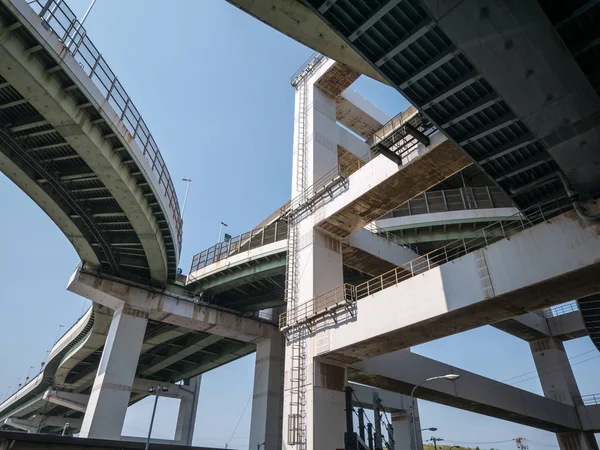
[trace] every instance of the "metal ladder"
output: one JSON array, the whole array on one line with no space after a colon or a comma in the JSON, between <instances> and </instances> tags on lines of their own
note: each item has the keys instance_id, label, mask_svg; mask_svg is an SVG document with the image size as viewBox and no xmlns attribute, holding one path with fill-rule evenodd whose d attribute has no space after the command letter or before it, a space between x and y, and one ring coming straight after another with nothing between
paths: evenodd
<instances>
[{"instance_id":1,"label":"metal ladder","mask_svg":"<svg viewBox=\"0 0 600 450\"><path fill-rule=\"evenodd\" d=\"M306 389L305 385L306 377L306 361L307 357L306 346L306 338L301 329L294 333L288 337L291 341L290 392L290 412L288 418L288 430L287 443L294 446L298 449L303 450L306 446L306 426L305 421ZM306 150L308 134L308 113L307 109L308 87L305 77L297 87L299 94L299 104L296 180L297 189L301 197L305 197L307 190L307 165ZM287 261L286 268L286 300L288 311L296 308L298 301L298 287L299 269L298 252L299 226L294 210L289 212L288 219Z\"/></svg>"},{"instance_id":2,"label":"metal ladder","mask_svg":"<svg viewBox=\"0 0 600 450\"><path fill-rule=\"evenodd\" d=\"M303 198L306 194L307 188L307 164L306 149L308 137L308 118L307 109L308 87L305 77L298 86L297 88L299 92L299 110L297 144L297 153L298 159L296 171L296 185L299 193Z\"/></svg>"}]
</instances>

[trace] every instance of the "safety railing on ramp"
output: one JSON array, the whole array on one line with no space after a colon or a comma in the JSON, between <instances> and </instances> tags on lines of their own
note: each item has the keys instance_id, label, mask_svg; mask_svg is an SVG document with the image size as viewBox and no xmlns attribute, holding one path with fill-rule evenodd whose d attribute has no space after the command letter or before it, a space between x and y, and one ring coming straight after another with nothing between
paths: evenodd
<instances>
[{"instance_id":1,"label":"safety railing on ramp","mask_svg":"<svg viewBox=\"0 0 600 450\"><path fill-rule=\"evenodd\" d=\"M595 393L597 394L591 394L579 397L576 397L572 400L574 400L575 405L584 406L599 405L600 403L600 393Z\"/></svg>"},{"instance_id":2,"label":"safety railing on ramp","mask_svg":"<svg viewBox=\"0 0 600 450\"><path fill-rule=\"evenodd\" d=\"M176 192L170 175L163 158L156 143L143 119L131 99L114 73L87 35L86 31L73 12L63 0L33 0L28 3L32 8L43 20L43 24L57 34L60 40L115 111L141 150L144 157L150 166L158 184L163 188L176 229L179 248L181 248L182 232L182 220Z\"/></svg>"},{"instance_id":3,"label":"safety railing on ramp","mask_svg":"<svg viewBox=\"0 0 600 450\"><path fill-rule=\"evenodd\" d=\"M291 327L308 324L317 320L324 315L321 311L326 310L329 315L353 302L361 299L446 263L461 257L541 223L572 208L564 195L538 204L508 218L494 223L477 231L470 236L460 239L421 256L383 274L351 288L342 286L302 304L295 308L280 315L280 329L284 331Z\"/></svg>"},{"instance_id":4,"label":"safety railing on ramp","mask_svg":"<svg viewBox=\"0 0 600 450\"><path fill-rule=\"evenodd\" d=\"M287 239L287 221L279 220L270 224L242 234L218 243L211 247L195 255L192 260L192 264L190 270L190 277L196 271L209 265L246 251L279 241Z\"/></svg>"}]
</instances>

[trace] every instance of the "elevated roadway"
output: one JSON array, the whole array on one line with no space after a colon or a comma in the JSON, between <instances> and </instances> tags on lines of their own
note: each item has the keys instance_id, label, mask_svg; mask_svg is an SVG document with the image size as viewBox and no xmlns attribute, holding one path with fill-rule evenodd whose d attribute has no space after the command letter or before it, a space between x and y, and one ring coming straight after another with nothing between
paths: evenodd
<instances>
[{"instance_id":1,"label":"elevated roadway","mask_svg":"<svg viewBox=\"0 0 600 450\"><path fill-rule=\"evenodd\" d=\"M573 2L567 6L556 6L553 2L541 0L514 1L481 5L465 0L447 5L436 0L425 0L361 2L359 8L352 0L270 0L258 3L241 0L228 0L234 5L293 38L365 74L385 80L406 98L506 191L520 208L526 208L563 191L559 170L564 173L581 198L600 191L597 154L600 99L597 94L598 72L595 68L597 41L590 25L600 12L597 2Z\"/></svg>"},{"instance_id":2,"label":"elevated roadway","mask_svg":"<svg viewBox=\"0 0 600 450\"><path fill-rule=\"evenodd\" d=\"M146 124L123 87L64 1L50 1L1 0L0 8L0 169L49 215L73 245L81 258L89 267L126 278L162 285L175 278L180 250L182 225L177 196L163 158Z\"/></svg>"}]
</instances>

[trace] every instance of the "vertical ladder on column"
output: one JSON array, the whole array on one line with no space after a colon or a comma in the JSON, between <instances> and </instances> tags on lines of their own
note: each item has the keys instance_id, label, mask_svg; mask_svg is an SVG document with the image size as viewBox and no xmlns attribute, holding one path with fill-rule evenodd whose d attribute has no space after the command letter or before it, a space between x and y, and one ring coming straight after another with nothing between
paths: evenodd
<instances>
[{"instance_id":1,"label":"vertical ladder on column","mask_svg":"<svg viewBox=\"0 0 600 450\"><path fill-rule=\"evenodd\" d=\"M300 450L306 448L305 408L306 400L305 384L306 378L306 337L299 327L292 326L298 318L292 313L287 319L292 328L289 338L291 342L290 350L291 354L290 375L290 412L288 418L288 431L287 442ZM304 200L307 190L307 170L308 118L307 104L308 94L308 86L305 78L298 86L299 115L298 119L296 183L298 193ZM288 222L287 258L286 273L286 299L288 312L294 311L298 303L298 284L299 270L298 251L299 225L293 210L289 213Z\"/></svg>"},{"instance_id":2,"label":"vertical ladder on column","mask_svg":"<svg viewBox=\"0 0 600 450\"><path fill-rule=\"evenodd\" d=\"M308 138L308 117L307 110L308 86L305 78L297 87L299 95L298 94L299 109L297 143L297 154L296 183L298 193L304 201L307 189L307 164L306 149Z\"/></svg>"}]
</instances>

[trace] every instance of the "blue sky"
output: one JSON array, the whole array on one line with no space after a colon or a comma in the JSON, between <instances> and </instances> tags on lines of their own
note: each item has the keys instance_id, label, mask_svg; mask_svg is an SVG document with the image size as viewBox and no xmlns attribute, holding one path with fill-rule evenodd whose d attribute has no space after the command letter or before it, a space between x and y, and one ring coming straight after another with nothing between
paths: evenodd
<instances>
[{"instance_id":1,"label":"blue sky","mask_svg":"<svg viewBox=\"0 0 600 450\"><path fill-rule=\"evenodd\" d=\"M223 0L178 0L167 3L156 0L99 0L86 23L87 31L120 79L147 122L170 169L181 200L185 190L184 177L193 179L186 211L181 267L187 272L192 255L216 243L221 220L230 225L226 231L233 235L248 231L289 198L291 174L294 93L288 78L313 52L234 8ZM4 238L0 253L0 298L3 308L0 318L0 398L29 373L36 372L62 325L69 327L89 303L64 288L79 259L61 232L39 208L4 176L0 176L0 198L4 206L0 232ZM203 376L194 444L247 449L254 364L254 354ZM416 352L501 381L508 379L518 387L541 394L528 344L492 328L486 327L416 347ZM440 429L434 434L448 441L503 449L515 449L512 437L528 437L531 450L558 448L554 434L426 402L421 402L422 425ZM594 380L600 366L600 358L587 337L566 344L583 395L600 391ZM353 87L392 117L407 106L406 101L392 89L362 77ZM170 438L174 435L177 401L161 398L154 437ZM123 434L143 435L148 427L151 409L147 400L134 405L128 413ZM89 2L85 0L68 1L80 18Z\"/></svg>"}]
</instances>

